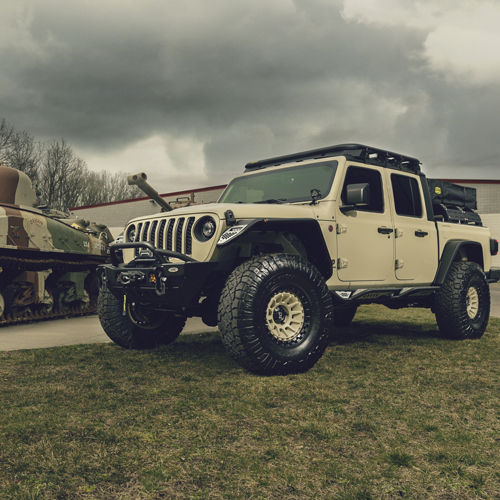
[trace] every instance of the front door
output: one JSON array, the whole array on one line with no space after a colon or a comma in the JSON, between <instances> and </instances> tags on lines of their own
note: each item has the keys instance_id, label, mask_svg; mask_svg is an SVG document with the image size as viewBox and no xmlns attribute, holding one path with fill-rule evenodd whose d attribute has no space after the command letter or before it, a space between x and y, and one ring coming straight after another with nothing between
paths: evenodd
<instances>
[{"instance_id":1,"label":"front door","mask_svg":"<svg viewBox=\"0 0 500 500\"><path fill-rule=\"evenodd\" d=\"M345 204L346 196L346 188L348 184L368 183L370 187L370 201L368 205L344 212L337 208L336 218L337 224L337 247L338 251L337 268L338 279L345 282L376 281L383 285L394 280L394 229L392 224L390 207L387 201L387 187L384 181L383 169L379 167L362 167L354 165L348 165L346 172L340 198L339 205Z\"/></svg>"}]
</instances>

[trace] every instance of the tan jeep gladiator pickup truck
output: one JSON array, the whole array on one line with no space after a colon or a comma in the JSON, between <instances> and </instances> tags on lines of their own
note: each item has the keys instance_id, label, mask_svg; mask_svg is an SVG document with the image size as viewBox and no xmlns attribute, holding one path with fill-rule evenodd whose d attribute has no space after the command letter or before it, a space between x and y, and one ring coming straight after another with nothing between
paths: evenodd
<instances>
[{"instance_id":1,"label":"tan jeep gladiator pickup truck","mask_svg":"<svg viewBox=\"0 0 500 500\"><path fill-rule=\"evenodd\" d=\"M98 311L102 327L114 342L126 348L148 348L174 341L182 330L187 317L200 316L207 325L218 326L226 349L242 366L256 373L279 374L306 371L320 358L336 326L349 324L360 304L379 303L391 308L412 307L432 308L443 336L458 339L480 338L488 324L490 305L489 282L499 281L500 269L491 269L491 256L497 254L498 246L476 212L475 190L425 178L415 158L359 144L345 144L247 163L244 173L230 182L217 203L181 208L131 220L125 228L124 241L111 247L111 263L102 267Z\"/></svg>"}]
</instances>

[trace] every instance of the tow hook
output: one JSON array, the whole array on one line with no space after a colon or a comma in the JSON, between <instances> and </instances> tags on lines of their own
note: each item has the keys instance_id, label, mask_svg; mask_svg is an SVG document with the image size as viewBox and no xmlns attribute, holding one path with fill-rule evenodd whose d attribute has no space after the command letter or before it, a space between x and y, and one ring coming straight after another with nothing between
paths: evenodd
<instances>
[{"instance_id":1,"label":"tow hook","mask_svg":"<svg viewBox=\"0 0 500 500\"><path fill-rule=\"evenodd\" d=\"M119 276L120 280L121 283L125 285L139 282L143 282L145 279L145 273L141 271L134 271L136 270L132 271L121 272Z\"/></svg>"},{"instance_id":2,"label":"tow hook","mask_svg":"<svg viewBox=\"0 0 500 500\"><path fill-rule=\"evenodd\" d=\"M157 276L158 278L156 283L156 287L155 291L158 296L164 295L166 292L166 286L167 278L165 274L165 270L161 268L157 270Z\"/></svg>"}]
</instances>

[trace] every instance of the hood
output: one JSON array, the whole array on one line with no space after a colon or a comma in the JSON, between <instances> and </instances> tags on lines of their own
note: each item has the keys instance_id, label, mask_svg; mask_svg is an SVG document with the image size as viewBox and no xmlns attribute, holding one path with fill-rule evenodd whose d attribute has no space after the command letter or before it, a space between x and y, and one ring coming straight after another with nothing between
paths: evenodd
<instances>
[{"instance_id":1,"label":"hood","mask_svg":"<svg viewBox=\"0 0 500 500\"><path fill-rule=\"evenodd\" d=\"M185 216L201 214L208 214L217 216L221 219L225 218L225 212L230 209L237 220L244 219L275 218L309 218L314 216L312 207L308 204L304 205L296 204L266 204L262 203L252 204L226 203L213 203L209 204L197 205L175 209L169 212L162 212L152 215L139 217L131 220L130 222L135 221L147 220L158 217L181 216Z\"/></svg>"}]
</instances>

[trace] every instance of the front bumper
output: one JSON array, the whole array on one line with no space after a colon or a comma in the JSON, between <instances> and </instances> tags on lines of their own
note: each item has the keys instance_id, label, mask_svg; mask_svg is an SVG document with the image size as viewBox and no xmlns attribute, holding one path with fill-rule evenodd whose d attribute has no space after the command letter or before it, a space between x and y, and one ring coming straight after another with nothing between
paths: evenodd
<instances>
[{"instance_id":1,"label":"front bumper","mask_svg":"<svg viewBox=\"0 0 500 500\"><path fill-rule=\"evenodd\" d=\"M99 266L100 286L109 289L111 293L120 299L125 295L131 299L151 304L155 304L163 308L171 310L179 310L195 304L214 269L214 263L198 262L187 256L169 251L155 249L151 244L143 242L135 243L118 243L110 247L111 263ZM123 248L135 248L143 252L128 264L120 262L118 256ZM185 261L181 263L170 262L172 257Z\"/></svg>"}]
</instances>

